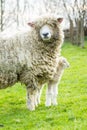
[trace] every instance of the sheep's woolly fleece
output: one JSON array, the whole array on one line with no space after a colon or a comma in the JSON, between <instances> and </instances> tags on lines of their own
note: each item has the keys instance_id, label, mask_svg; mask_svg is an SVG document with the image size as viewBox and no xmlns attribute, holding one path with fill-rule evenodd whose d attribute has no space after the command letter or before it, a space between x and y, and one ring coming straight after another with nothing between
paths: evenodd
<instances>
[{"instance_id":1,"label":"sheep's woolly fleece","mask_svg":"<svg viewBox=\"0 0 87 130\"><path fill-rule=\"evenodd\" d=\"M0 37L0 89L5 88L9 86L11 86L18 81L25 84L28 87L32 87L34 88L38 86L47 82L52 79L56 71L58 60L58 58L60 54L61 46L63 42L63 33L62 31L59 23L57 23L58 34L58 39L52 43L44 43L41 39L38 32L39 32L39 30L44 24L48 24L52 25L53 22L57 22L57 19L53 16L42 17L35 21L35 28L32 28L31 31L21 32L23 33L18 33L11 37ZM54 32L56 29L55 27L55 29Z\"/></svg>"}]
</instances>

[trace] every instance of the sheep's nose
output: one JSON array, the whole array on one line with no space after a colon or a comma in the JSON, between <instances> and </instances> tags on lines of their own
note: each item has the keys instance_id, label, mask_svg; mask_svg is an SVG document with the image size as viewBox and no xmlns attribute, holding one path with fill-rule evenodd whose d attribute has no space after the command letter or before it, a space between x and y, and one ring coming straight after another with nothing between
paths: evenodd
<instances>
[{"instance_id":1,"label":"sheep's nose","mask_svg":"<svg viewBox=\"0 0 87 130\"><path fill-rule=\"evenodd\" d=\"M46 37L47 37L49 33L43 33L43 36Z\"/></svg>"}]
</instances>

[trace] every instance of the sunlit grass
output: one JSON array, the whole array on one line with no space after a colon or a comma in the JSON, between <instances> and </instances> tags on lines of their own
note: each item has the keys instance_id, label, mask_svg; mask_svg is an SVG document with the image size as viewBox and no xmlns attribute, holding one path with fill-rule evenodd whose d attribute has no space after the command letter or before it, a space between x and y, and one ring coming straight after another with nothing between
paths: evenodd
<instances>
[{"instance_id":1,"label":"sunlit grass","mask_svg":"<svg viewBox=\"0 0 87 130\"><path fill-rule=\"evenodd\" d=\"M45 95L46 87L44 87L41 99L41 103L38 108L33 112L29 112L31 111L27 110L26 103L26 90L24 86L23 85L22 87L20 83L17 83L14 87L5 89L0 91L0 130L86 130L87 128L87 42L85 42L86 46L85 50L75 46L73 46L67 42L66 41L64 45L62 48L62 55L66 57L70 63L70 68L65 70L64 74L60 83L59 88L58 102L59 102L58 106L52 106L48 108L46 108L44 104L45 102Z\"/></svg>"}]
</instances>

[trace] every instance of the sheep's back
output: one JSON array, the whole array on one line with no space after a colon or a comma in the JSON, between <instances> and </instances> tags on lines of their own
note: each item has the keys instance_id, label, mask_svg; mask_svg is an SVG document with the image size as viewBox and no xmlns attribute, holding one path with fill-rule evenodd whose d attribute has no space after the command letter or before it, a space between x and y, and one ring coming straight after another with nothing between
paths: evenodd
<instances>
[{"instance_id":1,"label":"sheep's back","mask_svg":"<svg viewBox=\"0 0 87 130\"><path fill-rule=\"evenodd\" d=\"M29 61L30 53L25 49L24 45L23 40L22 41L20 34L19 36L17 35L9 38L7 38L9 37L5 38L0 37L0 88L4 88L12 85L16 82L18 81L18 76L22 70L22 69L25 64L29 64L26 66L29 66L30 61L29 63L26 61ZM23 35L22 37L23 38Z\"/></svg>"}]
</instances>

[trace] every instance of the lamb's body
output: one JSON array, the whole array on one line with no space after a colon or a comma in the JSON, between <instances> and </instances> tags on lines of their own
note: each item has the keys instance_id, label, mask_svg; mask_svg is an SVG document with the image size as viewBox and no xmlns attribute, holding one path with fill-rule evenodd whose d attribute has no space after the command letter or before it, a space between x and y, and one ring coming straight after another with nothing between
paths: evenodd
<instances>
[{"instance_id":1,"label":"lamb's body","mask_svg":"<svg viewBox=\"0 0 87 130\"><path fill-rule=\"evenodd\" d=\"M0 89L5 88L9 86L11 86L18 81L25 84L27 86L28 98L28 106L30 110L34 110L35 108L35 106L33 102L29 102L36 99L34 99L34 94L38 85L38 87L52 79L56 71L58 60L58 58L60 54L60 49L63 41L63 37L62 33L59 22L57 26L58 28L57 32L58 34L58 38L53 38L53 42L51 39L51 42L44 42L39 35L38 30L45 24L53 24L51 23L55 20L54 19L53 17L48 17L46 18L44 20L44 18L37 21L36 22L36 27L31 30L33 31L29 32L29 31L22 33L19 34L19 33L12 37L8 38L0 38ZM55 33L54 33L55 35L57 34Z\"/></svg>"},{"instance_id":2,"label":"lamb's body","mask_svg":"<svg viewBox=\"0 0 87 130\"><path fill-rule=\"evenodd\" d=\"M69 63L66 58L62 57L60 57L58 63L57 70L52 80L49 81L48 84L46 95L46 106L57 105L57 100L58 90L58 86L59 84L64 71L64 69L69 67Z\"/></svg>"},{"instance_id":3,"label":"lamb's body","mask_svg":"<svg viewBox=\"0 0 87 130\"><path fill-rule=\"evenodd\" d=\"M64 71L64 69L68 68L69 67L69 63L66 58L65 58L61 56L60 56L58 60L57 68L56 72L51 80L49 80L47 84L48 86L47 85L46 98L46 105L45 103L46 106L57 105L57 100L58 90L58 86L59 84ZM42 85L40 89L40 86L37 92L37 94L36 101L37 99L36 103L37 102L36 104L39 104L40 102L40 98L42 91L43 86Z\"/></svg>"}]
</instances>

